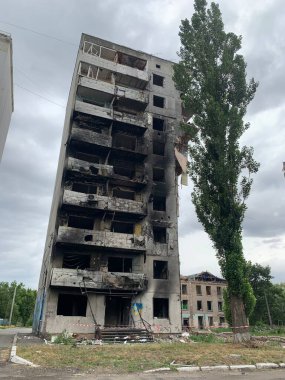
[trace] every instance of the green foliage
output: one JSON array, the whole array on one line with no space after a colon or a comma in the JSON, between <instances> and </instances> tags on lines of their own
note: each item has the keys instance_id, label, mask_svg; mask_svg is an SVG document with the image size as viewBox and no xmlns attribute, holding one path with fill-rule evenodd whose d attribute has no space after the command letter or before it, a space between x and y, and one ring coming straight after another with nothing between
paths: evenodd
<instances>
[{"instance_id":1,"label":"green foliage","mask_svg":"<svg viewBox=\"0 0 285 380\"><path fill-rule=\"evenodd\" d=\"M223 339L222 339L218 337L213 334L202 334L200 335L190 335L191 342L192 341L202 343L222 343L224 342Z\"/></svg>"},{"instance_id":2,"label":"green foliage","mask_svg":"<svg viewBox=\"0 0 285 380\"><path fill-rule=\"evenodd\" d=\"M54 339L53 343L58 344L70 345L74 345L76 341L75 340L65 329L61 334L60 334Z\"/></svg>"},{"instance_id":3,"label":"green foliage","mask_svg":"<svg viewBox=\"0 0 285 380\"><path fill-rule=\"evenodd\" d=\"M249 128L249 124L243 122L247 106L253 98L258 84L252 79L247 84L246 77L246 64L242 55L237 54L241 47L241 37L234 34L225 32L221 14L217 4L212 3L208 10L206 0L195 0L194 6L195 10L190 23L188 19L182 20L179 33L182 45L180 49L180 62L174 66L174 79L177 89L181 91L183 104L186 110L192 113L195 126L197 130L189 148L189 173L194 185L192 196L198 218L212 241L218 258L222 273L228 282L228 297L235 295L243 300L247 317L251 313L255 303L255 299L247 277L247 266L243 255L242 238L242 224L246 208L245 202L249 195L252 184L251 174L256 173L259 165L253 158L253 147L239 146L239 140L243 133Z\"/></svg>"},{"instance_id":4,"label":"green foliage","mask_svg":"<svg viewBox=\"0 0 285 380\"><path fill-rule=\"evenodd\" d=\"M14 307L13 309L12 324L18 324L24 326L30 326L32 323L33 314L36 297L36 291L25 287L23 283L18 283L18 285L15 281L11 283L5 282L0 282L0 318L9 319L13 296L15 287L17 287Z\"/></svg>"}]
</instances>

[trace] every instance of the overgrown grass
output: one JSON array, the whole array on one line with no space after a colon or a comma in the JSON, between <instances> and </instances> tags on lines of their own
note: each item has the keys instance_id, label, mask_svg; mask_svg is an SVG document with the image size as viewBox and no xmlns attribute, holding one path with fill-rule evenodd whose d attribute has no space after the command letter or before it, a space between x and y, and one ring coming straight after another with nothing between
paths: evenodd
<instances>
[{"instance_id":1,"label":"overgrown grass","mask_svg":"<svg viewBox=\"0 0 285 380\"><path fill-rule=\"evenodd\" d=\"M19 356L45 367L62 368L68 367L77 368L84 370L95 369L99 372L117 373L138 372L149 369L167 366L174 361L178 364L185 365L208 365L253 364L257 362L285 362L285 350L280 346L265 346L258 348L250 348L240 345L234 345L230 343L207 343L157 343L140 345L140 344L111 345L95 346L85 346L47 345L19 346L17 352Z\"/></svg>"},{"instance_id":2,"label":"overgrown grass","mask_svg":"<svg viewBox=\"0 0 285 380\"><path fill-rule=\"evenodd\" d=\"M265 325L262 325L258 326L252 326L250 329L250 331L252 335L262 336L285 336L285 327L276 327L270 328L269 326Z\"/></svg>"}]
</instances>

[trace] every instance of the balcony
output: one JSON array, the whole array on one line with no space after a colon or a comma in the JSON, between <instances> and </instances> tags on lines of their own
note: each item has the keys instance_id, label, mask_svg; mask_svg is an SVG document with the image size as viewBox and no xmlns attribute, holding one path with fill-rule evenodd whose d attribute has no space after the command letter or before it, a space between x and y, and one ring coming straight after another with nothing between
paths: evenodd
<instances>
[{"instance_id":1,"label":"balcony","mask_svg":"<svg viewBox=\"0 0 285 380\"><path fill-rule=\"evenodd\" d=\"M136 236L132 234L118 233L107 231L101 231L87 230L63 226L59 226L58 231L57 242L60 243L75 245L80 245L110 248L115 248L119 250L141 251L145 251L145 236Z\"/></svg>"},{"instance_id":2,"label":"balcony","mask_svg":"<svg viewBox=\"0 0 285 380\"><path fill-rule=\"evenodd\" d=\"M144 274L113 272L102 272L87 270L66 269L58 268L52 268L51 286L62 287L72 287L105 290L142 291L147 289L147 280Z\"/></svg>"},{"instance_id":3,"label":"balcony","mask_svg":"<svg viewBox=\"0 0 285 380\"><path fill-rule=\"evenodd\" d=\"M92 163L70 157L68 159L67 165L67 169L70 171L79 173L83 175L94 176L101 176L105 177L109 176L113 174L113 167L109 165L107 165Z\"/></svg>"},{"instance_id":4,"label":"balcony","mask_svg":"<svg viewBox=\"0 0 285 380\"><path fill-rule=\"evenodd\" d=\"M131 124L135 125L139 127L146 128L146 122L144 119L143 115L135 115L124 112L116 111L111 108L103 107L82 101L78 99L75 102L75 111L95 116L101 117L112 120L116 120L120 122Z\"/></svg>"},{"instance_id":5,"label":"balcony","mask_svg":"<svg viewBox=\"0 0 285 380\"><path fill-rule=\"evenodd\" d=\"M104 134L99 133L89 130L81 128L77 128L73 126L71 130L71 134L70 135L71 141L77 141L86 143L91 144L103 146L107 147L111 147L112 143L112 140L110 135Z\"/></svg>"},{"instance_id":6,"label":"balcony","mask_svg":"<svg viewBox=\"0 0 285 380\"><path fill-rule=\"evenodd\" d=\"M110 197L93 194L89 194L77 192L69 190L64 190L63 203L66 205L76 206L86 208L106 210L123 212L142 215L146 215L146 208L143 202L142 202L114 197Z\"/></svg>"}]
</instances>

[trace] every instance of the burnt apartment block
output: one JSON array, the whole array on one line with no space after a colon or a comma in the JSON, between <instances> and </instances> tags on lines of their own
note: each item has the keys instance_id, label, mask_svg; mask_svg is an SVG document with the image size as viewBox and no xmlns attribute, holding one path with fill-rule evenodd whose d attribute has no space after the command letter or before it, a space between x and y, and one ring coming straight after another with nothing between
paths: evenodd
<instances>
[{"instance_id":1,"label":"burnt apartment block","mask_svg":"<svg viewBox=\"0 0 285 380\"><path fill-rule=\"evenodd\" d=\"M179 262L177 228L177 164L175 156L175 144L179 136L179 125L182 119L180 97L172 80L172 62L91 36L83 34L80 43L67 106L59 163L35 310L34 331L43 335L60 333L64 330L74 333L92 335L97 330L127 327L142 328L146 326L154 332L177 333L181 331Z\"/></svg>"}]
</instances>

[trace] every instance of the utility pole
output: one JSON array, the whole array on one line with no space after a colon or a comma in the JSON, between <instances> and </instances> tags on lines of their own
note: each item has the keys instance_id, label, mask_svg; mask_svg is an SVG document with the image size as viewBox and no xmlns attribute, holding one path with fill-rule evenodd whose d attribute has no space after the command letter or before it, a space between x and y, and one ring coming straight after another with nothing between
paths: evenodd
<instances>
[{"instance_id":1,"label":"utility pole","mask_svg":"<svg viewBox=\"0 0 285 380\"><path fill-rule=\"evenodd\" d=\"M265 291L264 293L266 304L268 315L270 327L274 327L273 326L271 315L269 306L267 296Z\"/></svg>"},{"instance_id":2,"label":"utility pole","mask_svg":"<svg viewBox=\"0 0 285 380\"><path fill-rule=\"evenodd\" d=\"M15 300L16 293L17 289L17 285L16 283L15 287L12 301L9 320L9 325L11 325L13 311Z\"/></svg>"}]
</instances>

